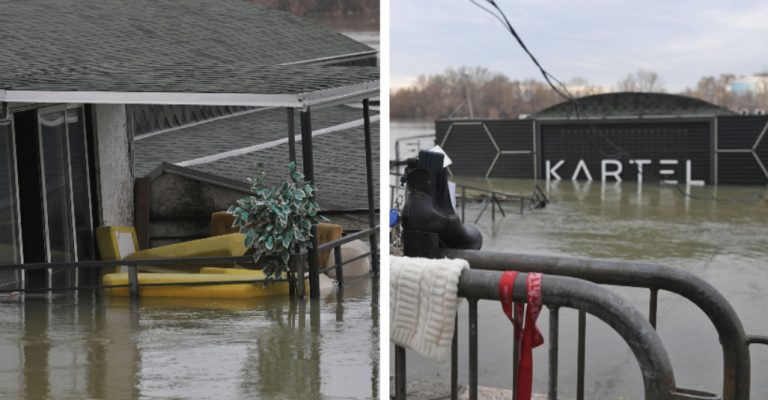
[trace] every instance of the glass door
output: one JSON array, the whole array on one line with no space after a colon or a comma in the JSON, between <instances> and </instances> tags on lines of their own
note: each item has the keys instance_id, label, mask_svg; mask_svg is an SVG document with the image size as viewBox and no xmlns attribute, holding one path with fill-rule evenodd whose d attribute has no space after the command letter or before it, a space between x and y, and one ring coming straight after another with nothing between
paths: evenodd
<instances>
[{"instance_id":1,"label":"glass door","mask_svg":"<svg viewBox=\"0 0 768 400\"><path fill-rule=\"evenodd\" d=\"M41 161L44 220L47 242L46 249L49 262L66 262L93 259L93 232L91 210L87 148L83 111L82 107L68 108L62 106L38 110L40 154ZM48 283L51 287L71 286L78 279L74 270L51 268L49 272Z\"/></svg>"},{"instance_id":2,"label":"glass door","mask_svg":"<svg viewBox=\"0 0 768 400\"><path fill-rule=\"evenodd\" d=\"M19 214L18 189L18 183L16 173L15 146L14 142L12 120L0 120L0 264L15 264L23 262ZM0 289L7 289L16 288L20 281L20 273L13 271L0 271Z\"/></svg>"}]
</instances>

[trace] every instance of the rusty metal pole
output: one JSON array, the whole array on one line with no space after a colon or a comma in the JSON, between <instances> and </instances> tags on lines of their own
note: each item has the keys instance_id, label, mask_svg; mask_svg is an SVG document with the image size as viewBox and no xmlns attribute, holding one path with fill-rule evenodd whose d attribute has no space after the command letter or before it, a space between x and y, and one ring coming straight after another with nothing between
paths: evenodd
<instances>
[{"instance_id":1,"label":"rusty metal pole","mask_svg":"<svg viewBox=\"0 0 768 400\"><path fill-rule=\"evenodd\" d=\"M369 227L372 228L376 226L375 215L375 205L377 201L374 194L373 163L370 112L369 99L363 99L363 106L364 131L365 141L366 168L367 190ZM370 236L371 263L373 272L378 274L379 268L379 261L376 236L374 232Z\"/></svg>"}]
</instances>

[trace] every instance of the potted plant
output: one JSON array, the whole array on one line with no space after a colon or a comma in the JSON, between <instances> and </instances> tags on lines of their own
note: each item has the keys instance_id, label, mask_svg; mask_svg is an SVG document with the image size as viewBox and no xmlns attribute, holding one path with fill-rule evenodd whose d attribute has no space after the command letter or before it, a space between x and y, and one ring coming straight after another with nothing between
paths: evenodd
<instances>
[{"instance_id":1,"label":"potted plant","mask_svg":"<svg viewBox=\"0 0 768 400\"><path fill-rule=\"evenodd\" d=\"M268 186L265 182L266 172L262 170L260 176L252 180L251 195L238 200L236 205L230 206L227 212L234 216L233 226L238 226L241 233L245 234L245 247L253 250L254 262L262 261L265 275L267 280L278 278L288 271L292 259L306 252L312 245L311 226L319 222L328 220L318 214L319 206L314 197L315 189L312 184L304 180L304 175L296 169L295 161L288 164L289 178L276 186Z\"/></svg>"}]
</instances>

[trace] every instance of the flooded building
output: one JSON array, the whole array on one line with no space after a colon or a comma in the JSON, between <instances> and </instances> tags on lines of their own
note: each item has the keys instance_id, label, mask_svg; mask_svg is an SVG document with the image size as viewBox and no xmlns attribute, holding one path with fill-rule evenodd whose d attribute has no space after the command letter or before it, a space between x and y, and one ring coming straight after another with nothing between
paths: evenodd
<instances>
[{"instance_id":1,"label":"flooded building","mask_svg":"<svg viewBox=\"0 0 768 400\"><path fill-rule=\"evenodd\" d=\"M768 126L768 116L757 115L743 116L722 107L694 98L677 95L653 93L608 93L578 98L578 110L569 102L563 102L520 119L449 119L436 121L436 142L447 150L455 164L450 167L454 175L496 178L599 180L662 181L672 184L704 185L709 184L742 184L763 185L768 183L768 140L764 140Z\"/></svg>"},{"instance_id":2,"label":"flooded building","mask_svg":"<svg viewBox=\"0 0 768 400\"><path fill-rule=\"evenodd\" d=\"M96 258L94 228L101 225L135 225L135 181L166 161L177 162L208 156L223 148L237 149L263 141L283 140L292 144L301 127L312 133L311 109L321 116L319 126L362 130L361 123L340 126L351 113L362 119L362 110L341 106L378 95L377 51L340 34L295 16L242 1L207 2L203 1L84 1L53 8L48 2L35 0L22 2L0 1L4 16L2 26L4 55L0 64L0 264L81 261ZM63 287L75 281L94 281L90 271L72 275L51 270L30 270L25 273L2 271L2 287ZM255 174L253 168L219 163L209 170L239 181ZM286 151L278 172L282 173L290 157Z\"/></svg>"},{"instance_id":3,"label":"flooded building","mask_svg":"<svg viewBox=\"0 0 768 400\"><path fill-rule=\"evenodd\" d=\"M321 368L349 368L350 364L369 366L379 339L359 324L339 327L337 321L362 315L375 325L379 316L370 312L374 281L346 292L370 301L329 310L284 298L241 302L142 299L140 313L136 304L82 290L71 296L57 295L77 284L87 287L98 282L97 268L43 268L23 270L18 265L78 262L99 259L94 232L101 225L135 226L143 245L155 245L202 235L202 214L221 210L249 189L243 178L256 175L258 161L276 177L283 176L292 158L327 196L319 199L324 209L355 208L371 211L365 194L365 151L362 119L368 117L368 99L379 94L377 51L348 37L289 14L242 1L165 0L49 2L0 0L3 56L0 60L0 265L7 266L0 273L0 324L2 328L0 375L3 398L133 398L137 397L232 398L280 397L288 390L312 390L308 398L342 393L364 398L377 390L376 384L350 385L320 374ZM336 332L329 339L358 344L347 351L321 352L321 320ZM379 375L375 368L356 368L358 383ZM57 294L22 297L12 291L46 291L52 287ZM342 150L349 163L325 168L326 158L339 158ZM265 154L253 158L253 145ZM335 190L345 182L357 187ZM318 168L312 171L314 153Z\"/></svg>"}]
</instances>

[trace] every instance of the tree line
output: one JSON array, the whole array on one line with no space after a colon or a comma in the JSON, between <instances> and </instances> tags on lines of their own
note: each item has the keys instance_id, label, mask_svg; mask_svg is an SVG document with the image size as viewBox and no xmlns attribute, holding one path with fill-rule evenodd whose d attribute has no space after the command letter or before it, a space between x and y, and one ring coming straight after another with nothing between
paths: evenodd
<instances>
[{"instance_id":1,"label":"tree line","mask_svg":"<svg viewBox=\"0 0 768 400\"><path fill-rule=\"evenodd\" d=\"M277 9L301 16L316 16L320 15L333 16L345 16L349 17L362 16L378 16L379 12L379 0L252 0L254 2L269 8Z\"/></svg>"},{"instance_id":2,"label":"tree line","mask_svg":"<svg viewBox=\"0 0 768 400\"><path fill-rule=\"evenodd\" d=\"M394 119L423 119L430 120L449 117L516 118L522 114L529 114L564 101L561 97L544 82L535 79L513 80L501 73L493 72L483 67L461 67L456 69L450 68L439 74L419 76L413 85L395 90L390 93L390 116ZM744 109L765 109L768 113L768 93L734 93L727 89L738 77L733 74L723 74L718 77L707 76L700 79L695 87L687 89L680 94L698 98L737 111ZM656 72L645 70L639 70L629 74L608 91L653 92L665 92L664 83ZM586 79L576 77L564 83L572 95L578 97L605 92L604 88L590 84ZM768 76L768 72L764 72L756 76Z\"/></svg>"}]
</instances>

